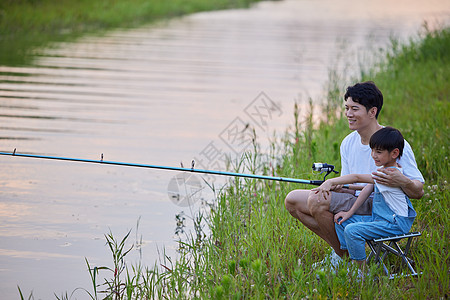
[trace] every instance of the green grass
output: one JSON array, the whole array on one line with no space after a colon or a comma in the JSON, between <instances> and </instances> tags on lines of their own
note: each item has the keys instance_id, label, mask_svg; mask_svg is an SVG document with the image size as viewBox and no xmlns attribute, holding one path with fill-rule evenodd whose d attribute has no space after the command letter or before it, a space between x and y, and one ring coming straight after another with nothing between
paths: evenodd
<instances>
[{"instance_id":1,"label":"green grass","mask_svg":"<svg viewBox=\"0 0 450 300\"><path fill-rule=\"evenodd\" d=\"M29 64L30 57L29 53L33 48L42 46L51 42L78 38L81 34L97 33L114 28L127 28L149 23L154 21L201 11L222 9L238 7L246 7L257 0L57 0L1 0L0 5L0 65Z\"/></svg>"}]
</instances>

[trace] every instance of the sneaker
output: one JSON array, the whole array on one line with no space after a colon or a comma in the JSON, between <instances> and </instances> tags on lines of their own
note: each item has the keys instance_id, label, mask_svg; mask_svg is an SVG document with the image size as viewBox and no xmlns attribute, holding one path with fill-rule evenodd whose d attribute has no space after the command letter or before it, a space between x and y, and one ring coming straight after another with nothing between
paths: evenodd
<instances>
[{"instance_id":1,"label":"sneaker","mask_svg":"<svg viewBox=\"0 0 450 300\"><path fill-rule=\"evenodd\" d=\"M343 261L343 260L340 256L336 254L334 250L333 250L331 255L330 264L332 268L332 269L336 271L339 267L339 266Z\"/></svg>"},{"instance_id":2,"label":"sneaker","mask_svg":"<svg viewBox=\"0 0 450 300\"><path fill-rule=\"evenodd\" d=\"M325 257L322 261L312 264L312 266L315 270L316 269L320 267L330 266L331 270L336 271L338 268L340 263L343 261L342 258L337 255L333 249L332 252L326 255Z\"/></svg>"},{"instance_id":3,"label":"sneaker","mask_svg":"<svg viewBox=\"0 0 450 300\"><path fill-rule=\"evenodd\" d=\"M360 283L365 281L366 279L367 277L368 279L369 274L368 272L364 272L360 269L358 267L357 273L358 271L356 278L356 282Z\"/></svg>"},{"instance_id":4,"label":"sneaker","mask_svg":"<svg viewBox=\"0 0 450 300\"><path fill-rule=\"evenodd\" d=\"M347 265L347 274L352 278L358 283L364 282L369 276L369 271L367 270L363 270L356 266L352 265L349 265L352 263L349 263L348 267Z\"/></svg>"}]
</instances>

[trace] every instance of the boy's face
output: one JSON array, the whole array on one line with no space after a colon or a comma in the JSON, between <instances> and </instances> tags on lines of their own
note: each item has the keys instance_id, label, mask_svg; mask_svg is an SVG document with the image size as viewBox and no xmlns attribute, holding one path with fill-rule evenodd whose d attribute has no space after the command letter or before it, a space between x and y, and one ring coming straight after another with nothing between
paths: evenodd
<instances>
[{"instance_id":1,"label":"boy's face","mask_svg":"<svg viewBox=\"0 0 450 300\"><path fill-rule=\"evenodd\" d=\"M358 130L363 128L372 122L375 117L374 110L376 113L376 108L373 108L367 111L366 107L361 104L357 102L353 101L350 96L345 102L345 115L348 119L349 129L354 130Z\"/></svg>"},{"instance_id":2,"label":"boy's face","mask_svg":"<svg viewBox=\"0 0 450 300\"><path fill-rule=\"evenodd\" d=\"M377 167L386 166L391 166L396 163L396 159L398 156L398 149L395 149L390 152L387 150L376 149L372 149L371 155L374 160L375 164Z\"/></svg>"}]
</instances>

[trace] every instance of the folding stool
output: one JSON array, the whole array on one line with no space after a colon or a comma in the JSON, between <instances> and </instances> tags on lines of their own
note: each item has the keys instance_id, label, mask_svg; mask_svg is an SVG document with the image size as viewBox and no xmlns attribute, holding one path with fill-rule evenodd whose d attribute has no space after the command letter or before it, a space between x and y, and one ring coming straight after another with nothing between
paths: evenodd
<instances>
[{"instance_id":1,"label":"folding stool","mask_svg":"<svg viewBox=\"0 0 450 300\"><path fill-rule=\"evenodd\" d=\"M373 258L377 264L382 264L385 274L391 279L398 276L415 276L420 275L415 270L412 264L414 264L414 261L408 257L409 252L412 241L413 238L421 235L421 232L411 232L406 234L395 236L370 240L366 241L371 250L369 255L366 260L367 264ZM391 274L383 261L389 253L393 254L401 258L402 262L402 267L405 263L409 270L408 274ZM407 238L407 242L404 251L399 247L399 241L406 238Z\"/></svg>"}]
</instances>

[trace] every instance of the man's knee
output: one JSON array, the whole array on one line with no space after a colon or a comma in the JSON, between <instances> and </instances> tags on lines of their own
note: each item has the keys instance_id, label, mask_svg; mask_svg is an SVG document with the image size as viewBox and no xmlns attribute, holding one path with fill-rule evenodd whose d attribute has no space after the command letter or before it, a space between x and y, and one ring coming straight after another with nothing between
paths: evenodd
<instances>
[{"instance_id":1,"label":"man's knee","mask_svg":"<svg viewBox=\"0 0 450 300\"><path fill-rule=\"evenodd\" d=\"M295 205L296 201L295 200L293 191L290 191L285 198L285 206L288 211L292 209Z\"/></svg>"},{"instance_id":2,"label":"man's knee","mask_svg":"<svg viewBox=\"0 0 450 300\"><path fill-rule=\"evenodd\" d=\"M307 199L309 191L305 190L294 190L290 192L289 192L285 199L285 206L287 210L288 210L290 214L297 218L300 218L299 212L301 214L308 214L309 216L309 211L307 207Z\"/></svg>"},{"instance_id":3,"label":"man's knee","mask_svg":"<svg viewBox=\"0 0 450 300\"><path fill-rule=\"evenodd\" d=\"M329 212L330 197L326 198L320 198L319 194L317 194L314 192L310 192L308 199L307 205L310 212L312 216L315 216L320 215L326 212Z\"/></svg>"},{"instance_id":4,"label":"man's knee","mask_svg":"<svg viewBox=\"0 0 450 300\"><path fill-rule=\"evenodd\" d=\"M294 190L290 192L289 192L286 197L285 200L285 206L288 210L291 209L295 208L302 205L303 203L303 201L306 205L307 195L304 190Z\"/></svg>"}]
</instances>

